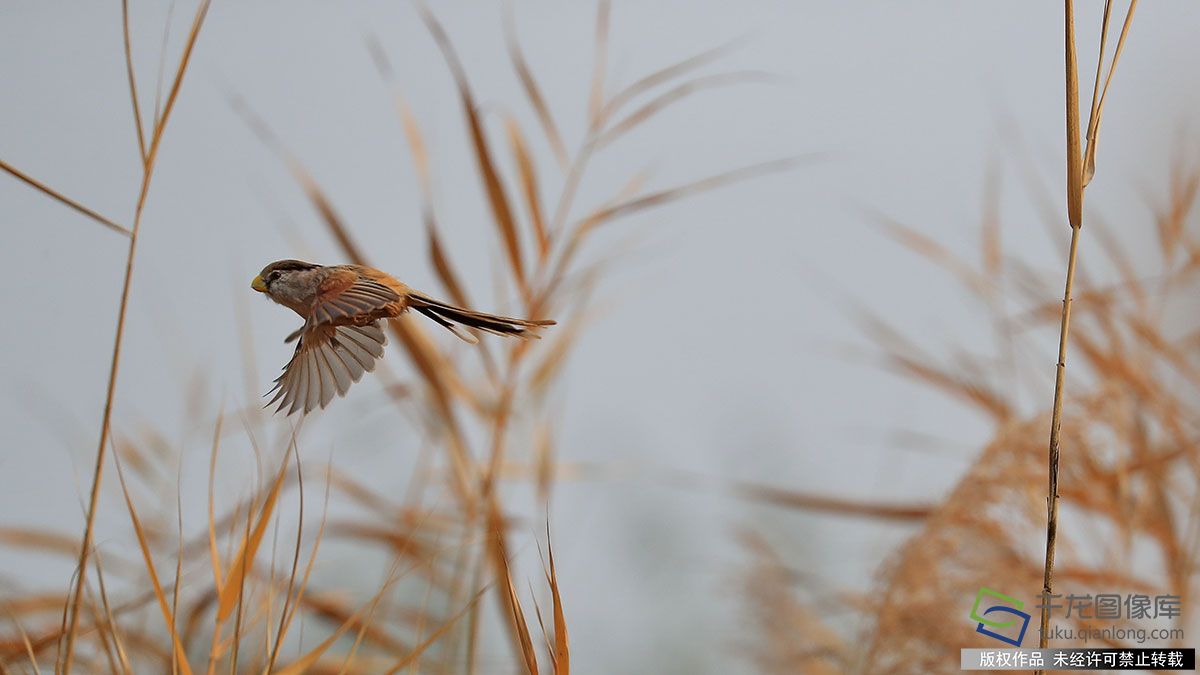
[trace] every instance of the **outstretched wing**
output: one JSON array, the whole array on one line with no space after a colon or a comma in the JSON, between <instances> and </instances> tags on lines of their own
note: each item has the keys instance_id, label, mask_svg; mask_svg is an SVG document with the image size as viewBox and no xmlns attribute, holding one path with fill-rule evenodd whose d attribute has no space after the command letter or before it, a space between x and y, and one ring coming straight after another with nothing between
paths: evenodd
<instances>
[{"instance_id":1,"label":"outstretched wing","mask_svg":"<svg viewBox=\"0 0 1200 675\"><path fill-rule=\"evenodd\" d=\"M387 338L378 321L364 326L335 326L326 324L305 327L292 358L285 366L280 377L275 380L275 386L267 395L275 394L265 407L279 402L276 412L287 410L288 415L299 410L306 414L317 408L325 408L337 393L340 397L367 372L373 371L377 360L382 357Z\"/></svg>"},{"instance_id":2,"label":"outstretched wing","mask_svg":"<svg viewBox=\"0 0 1200 675\"><path fill-rule=\"evenodd\" d=\"M361 323L364 319L371 320L395 315L404 298L397 291L382 283L362 276L350 269L341 269L330 275L323 283L308 319L308 327L329 324Z\"/></svg>"}]
</instances>

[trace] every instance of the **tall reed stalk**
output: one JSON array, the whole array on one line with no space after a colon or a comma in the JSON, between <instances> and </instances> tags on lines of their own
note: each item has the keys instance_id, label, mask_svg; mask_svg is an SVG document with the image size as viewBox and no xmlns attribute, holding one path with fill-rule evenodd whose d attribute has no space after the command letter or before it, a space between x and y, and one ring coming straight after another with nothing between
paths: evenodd
<instances>
[{"instance_id":1,"label":"tall reed stalk","mask_svg":"<svg viewBox=\"0 0 1200 675\"><path fill-rule=\"evenodd\" d=\"M198 8L168 96L160 117L154 120L148 149L146 146L134 72L129 34L128 0L124 0L122 4L125 61L142 168L142 177L137 196L129 239L108 380L83 537L78 558L74 588L69 597L66 620L67 628L58 670L64 675L70 674L74 657L74 647L93 537L96 511L106 458L106 450L110 443L111 420L130 292L137 251L138 236L160 146L168 120L176 102L189 61L209 6L209 0L203 0Z\"/></svg>"},{"instance_id":2,"label":"tall reed stalk","mask_svg":"<svg viewBox=\"0 0 1200 675\"><path fill-rule=\"evenodd\" d=\"M1060 323L1048 456L1047 525L1039 637L1039 648L1047 648L1058 524L1060 451L1062 416L1073 290L1083 219L1083 193L1094 174L1095 146L1104 99L1127 35L1138 0L1131 0L1122 32L1102 89L1100 85L1103 70L1107 33L1111 9L1111 0L1105 3L1087 137L1087 150L1081 154L1078 71L1073 0L1065 0L1065 51L1067 211L1071 234Z\"/></svg>"}]
</instances>

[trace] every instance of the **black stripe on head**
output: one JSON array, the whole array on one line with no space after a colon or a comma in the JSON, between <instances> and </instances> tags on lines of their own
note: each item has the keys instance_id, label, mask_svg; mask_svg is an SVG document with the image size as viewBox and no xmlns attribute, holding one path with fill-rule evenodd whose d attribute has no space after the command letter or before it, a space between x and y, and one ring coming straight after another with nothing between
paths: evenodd
<instances>
[{"instance_id":1,"label":"black stripe on head","mask_svg":"<svg viewBox=\"0 0 1200 675\"><path fill-rule=\"evenodd\" d=\"M292 272L313 270L322 266L302 261L289 259L274 262L266 266L260 273L259 277L269 288L279 278Z\"/></svg>"},{"instance_id":2,"label":"black stripe on head","mask_svg":"<svg viewBox=\"0 0 1200 675\"><path fill-rule=\"evenodd\" d=\"M321 267L315 264L298 260L289 259L274 262L264 267L260 275L264 278L272 271L290 271L309 270Z\"/></svg>"}]
</instances>

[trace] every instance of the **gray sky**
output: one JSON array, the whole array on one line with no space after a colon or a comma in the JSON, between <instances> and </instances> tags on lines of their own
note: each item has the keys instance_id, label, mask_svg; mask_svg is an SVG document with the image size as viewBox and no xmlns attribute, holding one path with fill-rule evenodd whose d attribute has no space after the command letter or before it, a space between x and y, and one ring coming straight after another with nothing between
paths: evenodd
<instances>
[{"instance_id":1,"label":"gray sky","mask_svg":"<svg viewBox=\"0 0 1200 675\"><path fill-rule=\"evenodd\" d=\"M665 187L754 162L802 153L822 152L823 160L621 221L605 241L639 233L641 247L600 288L607 310L580 345L563 385L560 455L564 460L639 466L634 479L560 485L553 513L557 561L572 611L573 652L585 673L665 663L653 672L734 672L740 608L729 585L740 559L731 528L754 522L772 534L798 568L836 584L862 584L904 532L852 526L836 519L767 513L701 488L680 490L653 477L663 467L864 499L930 501L950 485L988 434L986 421L952 401L883 372L868 360L840 357L843 344L867 345L842 299L853 298L916 338L931 354L990 339L983 316L938 272L886 239L870 222L875 211L910 224L955 251L975 255L986 169L1000 166L1005 251L1044 270L1057 288L1056 252L1021 176L1030 163L1048 194L1062 195L1062 21L1060 4L1040 2L618 2L613 6L610 84L619 87L661 66L737 37L745 43L708 71L768 71L780 81L701 92L613 147L585 182L580 201L596 205L638 168L652 167L651 187ZM364 44L369 34L382 41L433 153L436 203L449 247L481 309L502 306L492 289L498 258L449 72L411 5L397 2L215 2L167 136L144 220L115 418L120 432L150 420L183 449L184 475L204 476L210 416L189 418L183 391L203 373L207 406L246 403L236 307L246 301L261 391L290 352L281 342L296 318L251 296L247 281L266 262L287 256L340 263L337 249L285 169L230 108L229 93L241 94L315 175L379 265L420 289L439 290L426 258L417 187L402 130ZM0 178L0 211L7 233L0 257L10 283L3 304L9 329L0 333L0 525L25 524L78 532L106 379L126 241L10 179ZM6 1L0 13L0 157L107 215L129 221L139 172L121 51L119 3ZM1193 67L1200 62L1200 5L1161 0L1141 6L1110 97L1090 203L1115 225L1146 226L1170 159L1200 100ZM573 150L584 132L594 4L516 1L520 41ZM394 489L412 468L415 433L379 416L379 382L368 380L306 430L306 449ZM489 120L512 111L532 134L535 125L505 55L499 3L443 2L434 9L454 40ZM166 3L135 2L133 32L141 86L152 92ZM0 573L33 585L66 583L68 567L0 550ZM119 503L109 493L99 541L118 550L128 545ZM1081 64L1091 69L1099 3L1080 3ZM203 526L203 486L185 484L185 520ZM181 2L171 25L174 55L192 9ZM899 430L945 439L917 449L896 442ZM1047 337L1043 389L1048 401L1053 342ZM1130 234L1131 251L1149 250L1151 239ZM679 644L693 661L662 650ZM550 166L546 145L536 145L537 158Z\"/></svg>"}]
</instances>

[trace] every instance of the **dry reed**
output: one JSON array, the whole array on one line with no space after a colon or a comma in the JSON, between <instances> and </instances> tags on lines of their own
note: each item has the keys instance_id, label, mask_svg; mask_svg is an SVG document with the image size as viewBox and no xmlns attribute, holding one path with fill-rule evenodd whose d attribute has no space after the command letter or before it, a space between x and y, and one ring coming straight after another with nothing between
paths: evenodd
<instances>
[{"instance_id":1,"label":"dry reed","mask_svg":"<svg viewBox=\"0 0 1200 675\"><path fill-rule=\"evenodd\" d=\"M1046 648L1048 641L1058 523L1060 450L1062 414L1073 291L1083 219L1083 203L1084 189L1095 173L1095 149L1104 98L1114 72L1137 5L1137 0L1131 0L1116 52L1114 53L1102 94L1100 89L1111 4L1111 0L1106 0L1099 44L1099 53L1087 137L1088 141L1086 171L1081 149L1078 78L1073 0L1065 0L1065 51L1067 212L1071 231L1060 325L1048 453L1047 523L1042 593L1043 599L1039 627L1039 647Z\"/></svg>"},{"instance_id":2,"label":"dry reed","mask_svg":"<svg viewBox=\"0 0 1200 675\"><path fill-rule=\"evenodd\" d=\"M1193 618L1195 563L1200 552L1200 412L1195 395L1200 379L1194 350L1200 330L1191 311L1200 269L1200 221L1197 217L1200 169L1176 160L1163 174L1168 195L1148 210L1148 220L1112 233L1098 214L1090 214L1089 228L1118 277L1117 283L1096 284L1077 261L1083 218L1083 190L1094 175L1097 131L1112 73L1131 24L1135 3L1129 7L1115 54L1104 74L1104 28L1087 134L1080 134L1077 91L1068 57L1068 162L1068 212L1072 244L1066 251L1067 283L1064 303L1048 302L1045 278L1019 259L1006 258L995 233L1000 218L990 209L981 229L982 255L962 257L910 227L888 221L885 231L898 242L948 273L982 308L997 331L1000 355L968 353L934 357L873 316L863 316L864 331L878 341L888 367L929 388L951 396L993 421L994 436L946 497L920 517L920 527L881 568L876 588L833 595L788 566L775 546L750 532L743 540L752 561L744 576L746 606L756 627L748 655L764 673L958 673L960 648L996 645L977 635L964 615L979 587L1053 590L1052 582L1067 584L1071 594L1176 594L1183 600L1177 628ZM1020 413L1019 390L998 386L1000 380L1020 381L1039 340L1052 327L1060 330L1053 405L1033 416ZM895 510L772 488L748 493L751 498L798 510L891 519ZM1149 274L1141 272L1126 253L1130 241L1156 232L1159 254ZM1077 631L1111 625L1059 612L1054 620ZM1111 636L1088 645L1118 648L1148 646ZM1047 446L1037 438L1050 424L1049 494L1032 487L1046 484ZM1110 624L1135 631L1165 625L1125 618ZM1067 331L1080 364L1073 366L1068 393L1066 363ZM1058 528L1058 500L1070 518L1071 528ZM1045 557L1032 544L1042 535L1047 543ZM1069 2L1067 52L1073 52ZM1013 315L1006 308L1014 301L1027 307ZM857 630L841 619L846 615L858 617ZM1047 223L1059 223L1059 215L1048 213ZM1086 640L1077 636L1069 646L1083 646ZM1187 646L1177 637L1169 646Z\"/></svg>"},{"instance_id":3,"label":"dry reed","mask_svg":"<svg viewBox=\"0 0 1200 675\"><path fill-rule=\"evenodd\" d=\"M589 296L608 263L584 258L595 232L622 217L793 164L791 160L770 162L655 191L645 191L645 170L632 170L627 186L600 206L578 214L575 199L593 157L699 89L761 79L757 74L693 75L723 52L718 49L693 56L613 90L607 68L610 3L598 2L594 64L585 136L572 155L532 67L524 58L511 13L506 26L509 57L542 138L530 138L518 117L505 118L501 144L482 115L452 41L429 9L418 6L455 83L482 199L490 211L506 278L525 316L566 318L560 330L536 343L480 344L476 364L443 348L417 323L402 318L389 324L413 370L416 384L402 386L381 369L397 414L421 419L428 441L403 500L384 497L332 466L317 468L300 460L298 427L274 443L258 443L271 429L253 401L235 412L259 468L255 489L242 500L222 505L216 495L222 445L235 431L223 409L212 420L206 523L201 532L190 533L181 515L139 504L138 483L171 483L174 450L151 428L141 437L117 437L112 430L123 339L143 214L164 135L210 6L200 2L164 100L156 100L154 116L144 114L133 56L128 3L122 3L125 68L142 172L130 228L124 227L4 163L0 169L129 239L105 406L82 538L14 529L0 531L3 543L75 557L78 567L69 593L5 599L16 632L0 634L0 668L33 670L51 662L58 673L113 671L332 673L477 672L485 633L498 626L512 651L511 665L521 672L569 674L568 603L561 590L547 521L543 583L526 593L513 563L515 517L501 486L514 456L528 457L544 510L557 469L550 395L589 314ZM469 305L469 294L439 233L429 168L435 160L388 64L384 43L368 45L385 80L395 88L398 113L417 171L431 267L454 301ZM340 540L379 551L391 561L382 583L368 598L356 603L336 588L319 588L311 576L323 541ZM292 173L347 260L369 262L334 201L265 121L251 113L252 100L237 99L233 106ZM93 549L93 531L105 467L111 456L139 557L131 561ZM306 520L305 485L313 474L324 477L325 505L315 534ZM408 581L424 589L420 605L396 605L396 588ZM331 499L353 506L359 515L326 522ZM297 530L281 537L281 520L289 499L295 499ZM554 164L541 167L531 145L536 140L551 148ZM484 621L479 608L490 595L500 611L496 622ZM563 172L562 191L546 194L546 171ZM471 429L485 431L484 448L473 447ZM503 175L503 152L511 153L513 175ZM65 608L60 622L52 621L54 608ZM321 628L297 632L304 620ZM442 484L449 486L449 500L437 495ZM173 578L159 572L169 560Z\"/></svg>"},{"instance_id":4,"label":"dry reed","mask_svg":"<svg viewBox=\"0 0 1200 675\"><path fill-rule=\"evenodd\" d=\"M754 628L746 655L765 673L958 673L959 649L998 644L977 634L966 616L978 588L1040 589L1046 567L1038 545L1046 526L1046 446L1042 432L1053 417L1049 408L1032 415L1021 414L1021 390L996 386L1008 375L1019 381L1034 370L1027 357L1012 365L988 352L938 357L926 354L875 318L863 328L885 354L885 365L930 390L951 396L992 422L994 435L944 498L937 505L878 505L795 492L782 487L734 486L743 496L787 509L892 522L902 513L918 528L884 563L873 587L838 592L790 567L779 546L748 530L742 540L751 561L742 576L745 604ZM1062 593L1175 594L1183 598L1178 627L1195 617L1194 569L1200 550L1200 408L1197 404L1200 372L1195 350L1200 332L1191 310L1200 276L1200 168L1194 163L1170 166L1165 181L1170 193L1147 211L1150 218L1116 237L1097 216L1088 226L1121 281L1104 285L1085 283L1075 299L1072 340L1078 361L1063 399L1061 472L1061 500L1072 527L1058 529L1054 577ZM995 249L999 240L983 235L983 256L955 256L895 227L894 239L945 271L973 297L1001 334L997 351L1025 356L1040 353L1036 345L1061 322L1061 305L1045 299L1051 292L1043 276ZM1158 255L1152 274L1140 273L1128 257L1126 241L1157 231ZM1058 612L1053 620L1075 630L1110 625ZM1112 625L1131 630L1165 627L1162 623L1123 619ZM1087 645L1117 648L1147 646L1112 638ZM1025 308L1012 315L1003 308L1016 304ZM1027 591L1017 595L1029 602L1038 596ZM1080 638L1064 646L1084 646Z\"/></svg>"}]
</instances>

